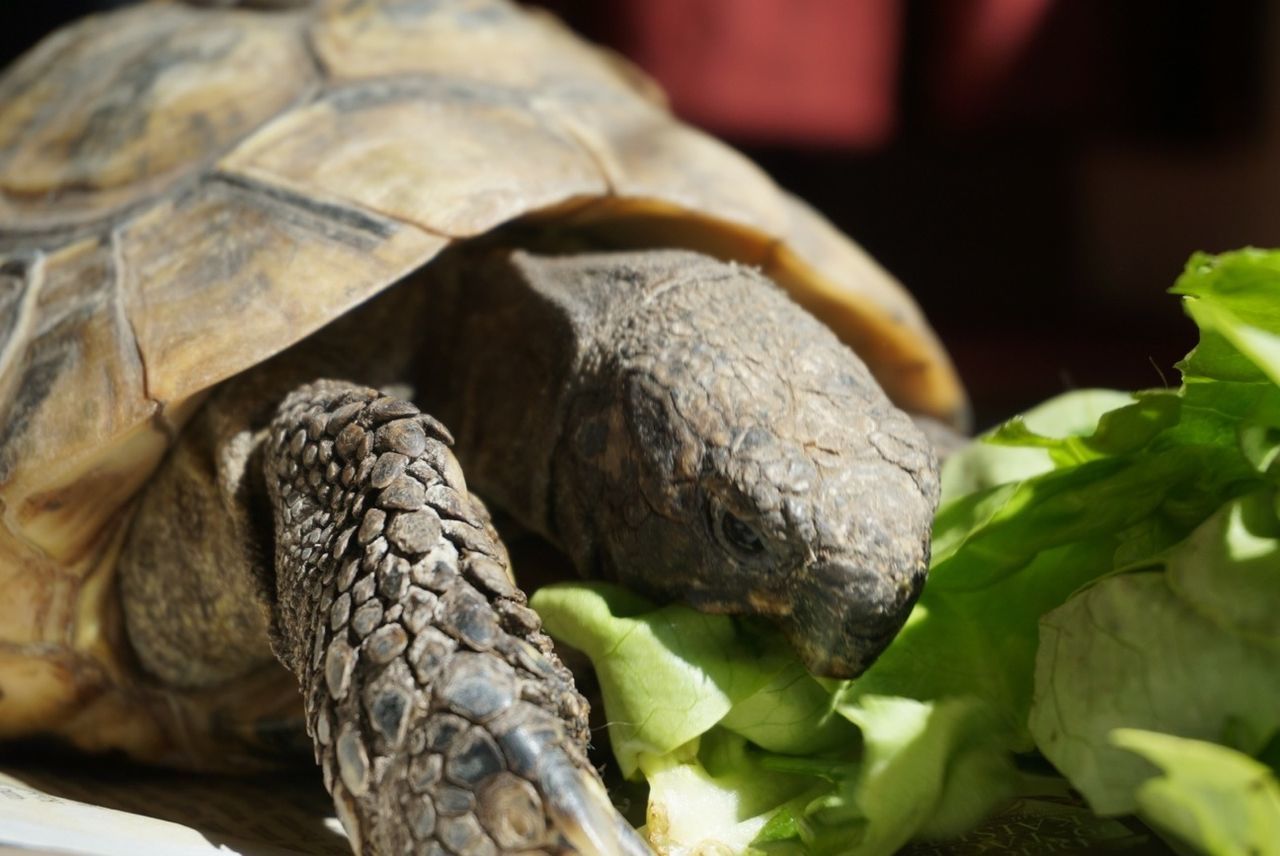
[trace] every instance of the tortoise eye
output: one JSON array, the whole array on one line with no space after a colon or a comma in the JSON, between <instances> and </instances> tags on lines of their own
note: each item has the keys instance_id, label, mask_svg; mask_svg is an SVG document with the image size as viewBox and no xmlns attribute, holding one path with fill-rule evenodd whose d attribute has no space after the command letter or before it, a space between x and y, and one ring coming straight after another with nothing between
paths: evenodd
<instances>
[{"instance_id":1,"label":"tortoise eye","mask_svg":"<svg viewBox=\"0 0 1280 856\"><path fill-rule=\"evenodd\" d=\"M730 512L726 511L721 514L720 529L725 541L736 550L748 555L755 555L763 552L765 547L764 540L755 529Z\"/></svg>"}]
</instances>

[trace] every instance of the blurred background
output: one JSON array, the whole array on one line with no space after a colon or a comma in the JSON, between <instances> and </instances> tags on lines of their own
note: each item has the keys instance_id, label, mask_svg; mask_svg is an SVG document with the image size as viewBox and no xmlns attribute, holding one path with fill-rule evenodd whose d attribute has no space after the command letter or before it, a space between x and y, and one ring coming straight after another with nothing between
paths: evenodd
<instances>
[{"instance_id":1,"label":"blurred background","mask_svg":"<svg viewBox=\"0 0 1280 856\"><path fill-rule=\"evenodd\" d=\"M628 55L664 85L678 114L741 148L785 186L812 202L908 285L936 326L972 393L979 428L1065 389L1092 386L1139 388L1179 383L1173 363L1193 345L1194 331L1167 290L1192 251L1280 245L1280 18L1265 0L1168 3L1155 0L720 0L544 0L575 29ZM6 63L63 21L115 3L104 0L3 1L0 60Z\"/></svg>"}]
</instances>

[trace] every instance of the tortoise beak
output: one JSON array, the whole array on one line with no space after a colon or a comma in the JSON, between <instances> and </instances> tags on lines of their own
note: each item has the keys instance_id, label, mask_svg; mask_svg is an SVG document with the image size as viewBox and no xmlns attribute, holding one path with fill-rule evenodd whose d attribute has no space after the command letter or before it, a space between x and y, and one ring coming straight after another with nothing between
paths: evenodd
<instances>
[{"instance_id":1,"label":"tortoise beak","mask_svg":"<svg viewBox=\"0 0 1280 856\"><path fill-rule=\"evenodd\" d=\"M811 673L818 676L844 679L856 677L864 672L895 637L904 624L923 588L928 562L920 562L889 569L870 569L859 563L836 560L810 566L804 576L805 592L794 600L793 611L775 620Z\"/></svg>"}]
</instances>

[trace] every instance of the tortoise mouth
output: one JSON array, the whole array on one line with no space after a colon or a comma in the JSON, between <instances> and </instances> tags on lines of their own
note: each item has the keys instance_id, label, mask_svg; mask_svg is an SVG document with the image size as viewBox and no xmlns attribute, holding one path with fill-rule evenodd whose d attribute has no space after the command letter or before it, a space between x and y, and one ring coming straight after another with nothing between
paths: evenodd
<instances>
[{"instance_id":1,"label":"tortoise mouth","mask_svg":"<svg viewBox=\"0 0 1280 856\"><path fill-rule=\"evenodd\" d=\"M855 644L853 653L838 654L833 651L825 651L806 656L801 652L802 658L808 671L818 677L846 680L859 677L869 668L897 636L898 628L878 636L853 637Z\"/></svg>"},{"instance_id":2,"label":"tortoise mouth","mask_svg":"<svg viewBox=\"0 0 1280 856\"><path fill-rule=\"evenodd\" d=\"M922 590L925 576L923 568L912 568L906 572L878 572L859 565L841 561L819 565L810 571L810 589L798 597L791 613L774 619L810 672L817 676L840 679L856 678L866 671L892 642L905 624Z\"/></svg>"}]
</instances>

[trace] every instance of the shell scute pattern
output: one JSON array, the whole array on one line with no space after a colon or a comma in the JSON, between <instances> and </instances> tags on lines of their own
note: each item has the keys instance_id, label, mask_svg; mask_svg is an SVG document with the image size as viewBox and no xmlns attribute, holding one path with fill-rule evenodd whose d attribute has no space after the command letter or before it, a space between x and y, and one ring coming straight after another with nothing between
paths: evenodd
<instances>
[{"instance_id":1,"label":"shell scute pattern","mask_svg":"<svg viewBox=\"0 0 1280 856\"><path fill-rule=\"evenodd\" d=\"M216 763L224 757L216 738L179 745L177 735L205 735L230 697L143 697L120 634L112 577L131 503L211 388L292 345L422 265L458 238L480 235L514 218L551 218L617 246L681 245L759 265L860 351L898 402L948 419L963 408L963 397L946 357L905 292L850 242L729 149L675 122L651 83L620 59L583 43L548 17L500 1L327 0L302 11L272 13L155 3L91 18L49 38L0 77L0 399L1 572L16 596L0 609L0 656L41 673L32 693L0 699L0 732L25 733L36 724L89 747L108 739L137 756L177 763ZM366 402L307 413L280 443L303 431L303 458L290 457L280 491L291 519L302 516L301 494L315 490L325 508L298 546L351 601L344 620L350 624L389 554L414 554L434 538L438 544L410 562L409 583L443 600L455 575L497 600L502 623L527 628L533 619L497 574L462 567L444 546L502 559L465 502L466 484L455 460L421 437L440 436L439 425L391 405L377 427L359 425ZM489 626L453 627L451 644L489 643ZM258 705L245 684L244 718L281 707L276 695ZM374 480L387 495L388 508L366 507L362 490ZM410 515L419 490L441 524ZM375 510L384 514L375 534L359 536ZM0 687L18 672L0 664Z\"/></svg>"}]
</instances>

